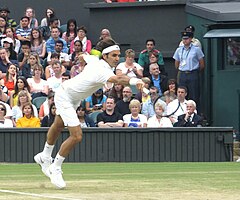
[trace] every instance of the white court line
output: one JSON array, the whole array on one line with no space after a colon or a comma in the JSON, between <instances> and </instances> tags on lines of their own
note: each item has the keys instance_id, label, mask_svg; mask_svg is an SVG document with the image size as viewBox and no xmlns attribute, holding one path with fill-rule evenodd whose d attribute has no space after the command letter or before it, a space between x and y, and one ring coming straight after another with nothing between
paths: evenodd
<instances>
[{"instance_id":1,"label":"white court line","mask_svg":"<svg viewBox=\"0 0 240 200\"><path fill-rule=\"evenodd\" d=\"M36 197L40 197L52 199L68 200L82 200L80 199L69 198L52 196L38 194L30 193L21 192L9 190L1 190L0 188L0 192L5 193L17 194L22 195Z\"/></svg>"}]
</instances>

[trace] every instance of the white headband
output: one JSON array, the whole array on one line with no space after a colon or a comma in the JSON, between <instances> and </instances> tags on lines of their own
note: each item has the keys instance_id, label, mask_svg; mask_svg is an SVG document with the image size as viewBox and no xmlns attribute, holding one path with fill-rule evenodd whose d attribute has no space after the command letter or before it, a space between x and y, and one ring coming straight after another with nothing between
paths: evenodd
<instances>
[{"instance_id":1,"label":"white headband","mask_svg":"<svg viewBox=\"0 0 240 200\"><path fill-rule=\"evenodd\" d=\"M106 54L111 52L115 50L120 50L120 47L117 45L113 45L108 47L104 49L103 48L102 54Z\"/></svg>"}]
</instances>

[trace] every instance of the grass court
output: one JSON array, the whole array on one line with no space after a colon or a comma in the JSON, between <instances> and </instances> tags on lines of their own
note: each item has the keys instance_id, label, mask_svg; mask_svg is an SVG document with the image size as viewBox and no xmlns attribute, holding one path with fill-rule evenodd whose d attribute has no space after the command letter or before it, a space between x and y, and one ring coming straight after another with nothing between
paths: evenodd
<instances>
[{"instance_id":1,"label":"grass court","mask_svg":"<svg viewBox=\"0 0 240 200\"><path fill-rule=\"evenodd\" d=\"M76 200L159 200L157 199L166 200L225 200L240 200L240 163L231 162L215 163L180 163L176 163L64 163L63 168L63 176L68 186L63 190L56 189L50 182L49 179L42 174L38 165L34 164L20 164L0 163L0 200L43 200L47 199Z\"/></svg>"}]
</instances>

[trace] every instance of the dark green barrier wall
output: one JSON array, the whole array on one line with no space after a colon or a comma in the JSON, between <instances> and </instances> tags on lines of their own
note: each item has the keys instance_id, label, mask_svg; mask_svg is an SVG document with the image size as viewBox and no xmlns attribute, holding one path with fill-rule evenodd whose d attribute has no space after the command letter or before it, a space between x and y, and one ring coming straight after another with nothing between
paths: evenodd
<instances>
[{"instance_id":1,"label":"dark green barrier wall","mask_svg":"<svg viewBox=\"0 0 240 200\"><path fill-rule=\"evenodd\" d=\"M82 143L76 146L74 150L65 161L70 162L170 162L197 162L232 161L233 156L232 151L233 138L232 133L232 128L167 128L159 129L129 128L111 129L89 128L84 130L84 135ZM0 162L18 162L29 163L33 162L33 156L43 149L45 141L47 129L0 129ZM57 142L53 157L60 145L69 135L66 129Z\"/></svg>"}]
</instances>

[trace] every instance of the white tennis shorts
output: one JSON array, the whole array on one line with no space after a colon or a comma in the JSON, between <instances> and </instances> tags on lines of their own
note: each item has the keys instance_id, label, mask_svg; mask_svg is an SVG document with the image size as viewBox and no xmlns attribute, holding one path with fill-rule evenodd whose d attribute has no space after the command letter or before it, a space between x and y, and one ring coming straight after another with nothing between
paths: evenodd
<instances>
[{"instance_id":1,"label":"white tennis shorts","mask_svg":"<svg viewBox=\"0 0 240 200\"><path fill-rule=\"evenodd\" d=\"M78 119L76 111L77 107L80 105L80 100L78 105L76 105L72 104L68 97L68 95L60 85L59 87L56 91L54 98L54 100L56 108L56 115L60 115L63 121L65 126L75 127L80 125L79 119Z\"/></svg>"}]
</instances>

